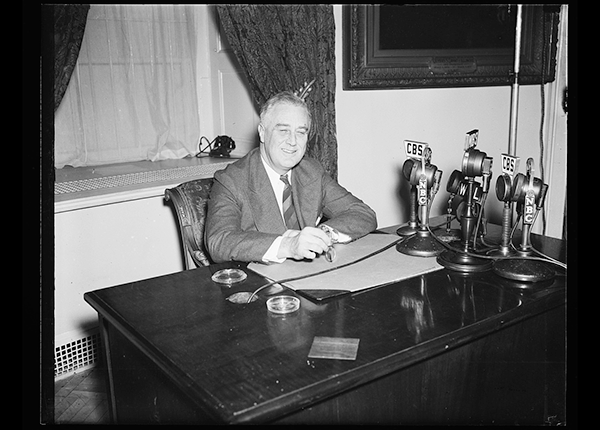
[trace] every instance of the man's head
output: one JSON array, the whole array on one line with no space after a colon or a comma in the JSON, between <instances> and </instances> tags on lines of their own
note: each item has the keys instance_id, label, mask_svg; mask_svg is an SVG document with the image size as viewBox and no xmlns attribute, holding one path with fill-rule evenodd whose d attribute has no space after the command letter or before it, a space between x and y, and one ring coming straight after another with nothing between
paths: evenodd
<instances>
[{"instance_id":1,"label":"man's head","mask_svg":"<svg viewBox=\"0 0 600 430\"><path fill-rule=\"evenodd\" d=\"M304 101L293 93L286 91L275 95L264 104L260 113L260 123L258 127L261 153L268 164L278 173L284 174L300 162L305 153L307 145L311 123L310 113Z\"/></svg>"}]
</instances>

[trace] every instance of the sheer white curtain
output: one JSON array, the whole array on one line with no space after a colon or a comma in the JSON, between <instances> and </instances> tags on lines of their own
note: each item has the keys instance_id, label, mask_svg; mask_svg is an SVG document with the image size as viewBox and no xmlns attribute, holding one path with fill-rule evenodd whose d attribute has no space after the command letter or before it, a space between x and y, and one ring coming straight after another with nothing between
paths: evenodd
<instances>
[{"instance_id":1,"label":"sheer white curtain","mask_svg":"<svg viewBox=\"0 0 600 430\"><path fill-rule=\"evenodd\" d=\"M194 18L189 5L91 5L78 62L63 100L55 116L55 166L59 168L69 165L73 167L133 161L179 158L196 153L199 134L199 125L195 67L196 61L196 40Z\"/></svg>"}]
</instances>

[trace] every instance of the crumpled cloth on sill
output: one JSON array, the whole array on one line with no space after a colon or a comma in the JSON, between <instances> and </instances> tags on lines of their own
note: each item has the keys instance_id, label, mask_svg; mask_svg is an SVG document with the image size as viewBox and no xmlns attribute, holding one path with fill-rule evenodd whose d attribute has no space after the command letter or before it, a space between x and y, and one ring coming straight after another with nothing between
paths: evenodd
<instances>
[{"instance_id":1,"label":"crumpled cloth on sill","mask_svg":"<svg viewBox=\"0 0 600 430\"><path fill-rule=\"evenodd\" d=\"M189 155L192 155L188 149L184 147L180 141L168 141L158 149L153 149L148 152L148 158L151 162L170 159L180 159L184 158Z\"/></svg>"}]
</instances>

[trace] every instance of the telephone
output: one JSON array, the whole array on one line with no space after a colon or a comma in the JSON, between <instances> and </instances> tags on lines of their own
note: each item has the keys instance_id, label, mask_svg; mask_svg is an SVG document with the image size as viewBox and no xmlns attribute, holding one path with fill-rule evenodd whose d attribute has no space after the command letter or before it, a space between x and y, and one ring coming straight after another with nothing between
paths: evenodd
<instances>
[{"instance_id":1,"label":"telephone","mask_svg":"<svg viewBox=\"0 0 600 430\"><path fill-rule=\"evenodd\" d=\"M236 148L234 140L231 137L224 135L218 136L212 142L213 146L209 153L209 157L222 158L230 157L230 152Z\"/></svg>"}]
</instances>

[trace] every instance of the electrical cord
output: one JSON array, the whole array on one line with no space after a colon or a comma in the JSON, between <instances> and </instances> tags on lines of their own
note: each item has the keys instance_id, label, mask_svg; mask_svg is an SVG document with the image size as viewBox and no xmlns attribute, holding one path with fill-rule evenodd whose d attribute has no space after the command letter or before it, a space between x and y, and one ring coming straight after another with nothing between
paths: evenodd
<instances>
[{"instance_id":1,"label":"electrical cord","mask_svg":"<svg viewBox=\"0 0 600 430\"><path fill-rule=\"evenodd\" d=\"M261 290L277 284L282 284L308 278L341 269L358 263L377 255L411 237L411 236L402 237L379 249L365 256L341 265L323 270L310 274L288 278L276 281L271 281L255 289L245 303L251 303L254 298ZM431 227L428 222L426 228L435 240L448 250L474 257L479 258L495 260L502 259L523 259L550 263L558 266L567 269L567 265L540 252L531 246L531 250L541 257L520 256L495 257L483 254L478 254L462 250L456 249L440 239L433 232ZM483 206L488 193L484 193L475 230L476 234L482 218ZM516 250L512 242L513 236L520 217L520 213L510 233L510 243L512 248ZM432 228L437 228L448 223L445 221ZM428 205L429 210L433 202L434 193ZM534 222L539 212L539 210L534 217ZM491 248L493 248L484 243L482 237L482 243ZM477 239L475 234L474 242ZM455 216L456 220L459 217Z\"/></svg>"},{"instance_id":2,"label":"electrical cord","mask_svg":"<svg viewBox=\"0 0 600 430\"><path fill-rule=\"evenodd\" d=\"M204 152L208 149L210 149L216 140L216 138L211 141L207 140L209 139L204 136L201 136L198 142L199 151L195 156L199 159ZM207 144L204 148L204 149L201 148L202 142L204 139L207 143Z\"/></svg>"},{"instance_id":3,"label":"electrical cord","mask_svg":"<svg viewBox=\"0 0 600 430\"><path fill-rule=\"evenodd\" d=\"M567 270L567 265L543 253L538 250L530 243L530 247L532 251L544 259L546 259L555 264ZM510 246L513 250L518 252L518 249L514 245L512 241L513 236L517 226L520 219L520 213L517 221L513 227L510 238L511 238L510 242ZM532 226L540 212L539 209L534 215L533 221L532 222ZM522 257L516 257L519 258L524 258ZM543 261L545 260L540 260Z\"/></svg>"},{"instance_id":4,"label":"electrical cord","mask_svg":"<svg viewBox=\"0 0 600 430\"><path fill-rule=\"evenodd\" d=\"M541 257L550 261L566 270L567 269L567 265L539 251L532 246L531 247L532 251Z\"/></svg>"},{"instance_id":5,"label":"electrical cord","mask_svg":"<svg viewBox=\"0 0 600 430\"><path fill-rule=\"evenodd\" d=\"M476 225L474 238L473 243L474 249L476 246L476 241L478 233L479 227L480 227L483 216L485 202L487 198L488 193L486 191L482 196L481 204L479 204L480 208L478 211L478 219ZM460 212L457 207L456 214L452 216L461 224L461 217L457 214ZM487 248L492 248L495 246L486 243L482 236L481 240L482 244ZM464 201L460 203L464 205Z\"/></svg>"},{"instance_id":6,"label":"electrical cord","mask_svg":"<svg viewBox=\"0 0 600 430\"><path fill-rule=\"evenodd\" d=\"M456 249L451 246L437 237L427 222L427 229L437 242L441 244L445 248L451 251L458 252L472 257L495 260L502 259L523 259L547 262L554 264L567 270L567 265L544 254L536 250L531 245L531 249L542 258L527 256L517 256L497 257ZM487 198L488 192L484 192L482 197L474 234L473 243L473 247L475 248L479 228L483 215L485 203ZM517 221L514 223L509 236L509 242L512 248L515 246L512 243L514 234L522 214L518 213ZM434 193L428 205L428 218L430 213L430 209L433 202ZM532 223L534 223L540 211L538 210L535 214ZM494 248L486 244L482 237L482 243L489 248ZM458 213L455 218L459 220ZM443 222L440 226L447 223Z\"/></svg>"},{"instance_id":7,"label":"electrical cord","mask_svg":"<svg viewBox=\"0 0 600 430\"><path fill-rule=\"evenodd\" d=\"M547 256L532 248L535 253L544 257L520 256L514 256L498 257L482 254L478 254L460 249L457 249L451 246L437 237L428 226L429 231L436 241L437 241L448 250L473 257L492 260L513 259L522 259L545 262L554 264L566 270L567 270L567 265L559 261ZM516 249L512 243L512 238L517 225L518 225L518 218L513 228L510 235L511 240L510 241L511 246L515 251Z\"/></svg>"},{"instance_id":8,"label":"electrical cord","mask_svg":"<svg viewBox=\"0 0 600 430\"><path fill-rule=\"evenodd\" d=\"M483 244L485 248L490 249L492 249L496 247L498 245L494 245L487 243L484 236L483 235L480 239L481 243ZM486 223L487 225L487 220ZM485 233L484 234L485 236Z\"/></svg>"},{"instance_id":9,"label":"electrical cord","mask_svg":"<svg viewBox=\"0 0 600 430\"><path fill-rule=\"evenodd\" d=\"M541 257L522 256L504 257L499 258L502 259L522 259L538 261L546 262L554 264L566 270L567 270L567 265L542 253L537 250L530 244L530 249ZM513 250L518 252L518 249L511 243L510 245Z\"/></svg>"},{"instance_id":10,"label":"electrical cord","mask_svg":"<svg viewBox=\"0 0 600 430\"><path fill-rule=\"evenodd\" d=\"M276 284L281 284L299 280L308 278L330 272L353 265L372 257L396 245L406 239L406 237L402 237L371 253L357 259L341 265L323 270L310 274L288 278L276 281L272 281L265 284L256 289L248 298L247 303L250 303L256 294L260 291L268 287L272 286Z\"/></svg>"},{"instance_id":11,"label":"electrical cord","mask_svg":"<svg viewBox=\"0 0 600 430\"><path fill-rule=\"evenodd\" d=\"M544 182L544 134L545 112L545 86L547 53L546 50L551 48L552 44L546 40L546 20L545 17L542 21L542 48L541 52L542 56L541 61L541 81L540 86L541 108L541 114L539 134L540 156L540 179ZM547 224L545 208L542 208L542 234L545 234ZM550 31L548 37L551 41L553 33L554 20L550 18Z\"/></svg>"},{"instance_id":12,"label":"electrical cord","mask_svg":"<svg viewBox=\"0 0 600 430\"><path fill-rule=\"evenodd\" d=\"M484 192L482 196L478 217L475 228L474 233L473 242L473 246L474 250L476 248L476 244L479 228L481 224L482 216L484 211L485 203L487 196L488 192Z\"/></svg>"},{"instance_id":13,"label":"electrical cord","mask_svg":"<svg viewBox=\"0 0 600 430\"><path fill-rule=\"evenodd\" d=\"M428 226L428 229L430 233L435 240L448 250L475 257L478 257L488 259L495 259L497 258L491 256L485 255L481 255L474 253L454 248L447 243L438 238Z\"/></svg>"},{"instance_id":14,"label":"electrical cord","mask_svg":"<svg viewBox=\"0 0 600 430\"><path fill-rule=\"evenodd\" d=\"M249 297L246 303L250 303L258 292L266 288L274 285L303 279L319 275L340 269L358 263L374 256L398 244L404 240L409 238L412 236L405 236L394 241L382 248L360 258L342 265L316 272L311 274L294 277L289 278L277 281L272 281L265 284L256 289ZM444 222L432 228L437 228L447 223Z\"/></svg>"},{"instance_id":15,"label":"electrical cord","mask_svg":"<svg viewBox=\"0 0 600 430\"><path fill-rule=\"evenodd\" d=\"M508 243L511 244L513 240L514 234L521 218L521 213L517 213L517 218L510 232L509 237Z\"/></svg>"},{"instance_id":16,"label":"electrical cord","mask_svg":"<svg viewBox=\"0 0 600 430\"><path fill-rule=\"evenodd\" d=\"M341 269L358 263L374 256L398 244L411 236L405 236L407 237L402 237L379 249L367 255L339 266L334 267L322 270L311 274L294 277L289 278L277 281L272 281L265 284L256 289L248 298L247 303L251 303L252 300L259 291L276 284L280 284L308 278ZM431 191L430 199L428 199L428 213L437 192L437 188L433 187Z\"/></svg>"}]
</instances>

